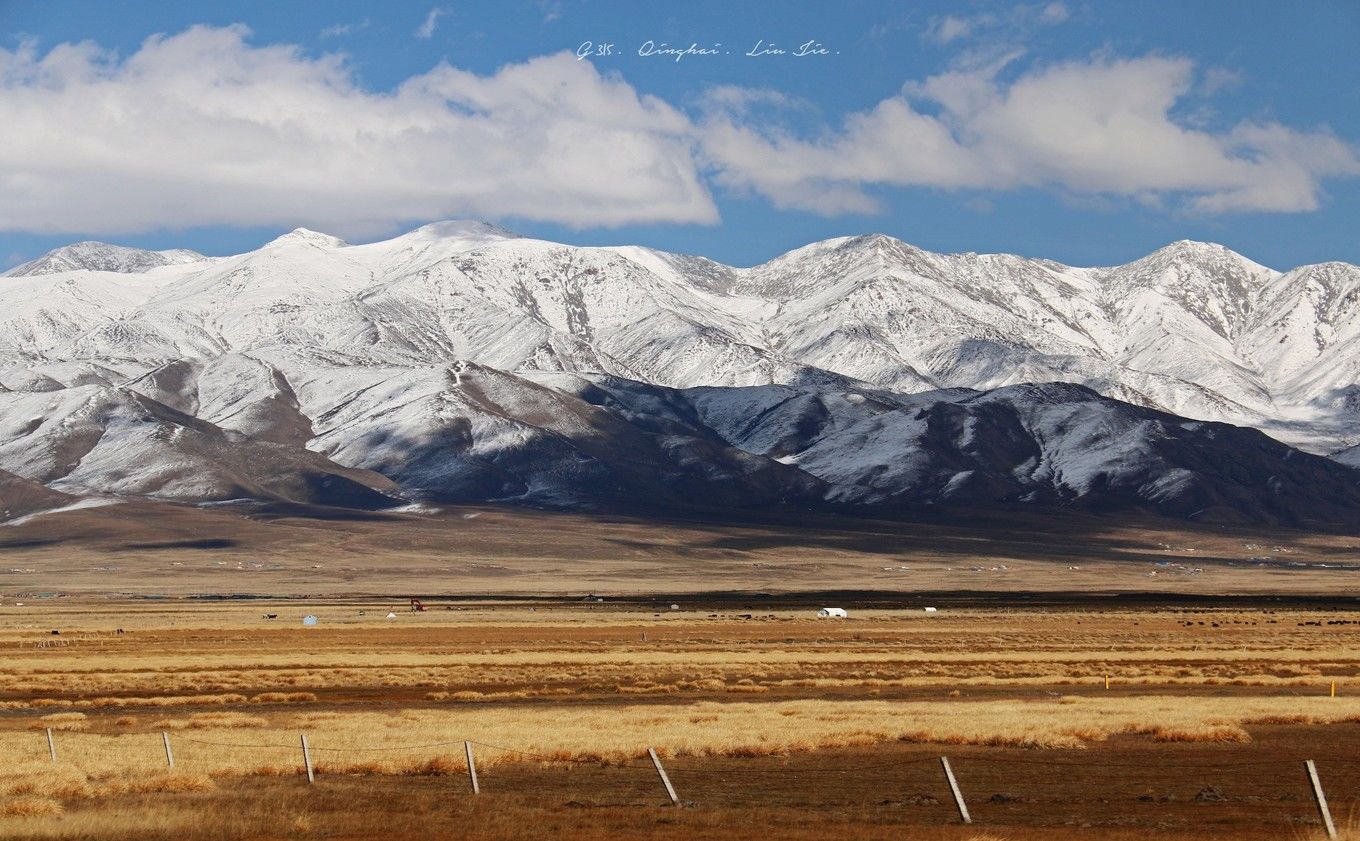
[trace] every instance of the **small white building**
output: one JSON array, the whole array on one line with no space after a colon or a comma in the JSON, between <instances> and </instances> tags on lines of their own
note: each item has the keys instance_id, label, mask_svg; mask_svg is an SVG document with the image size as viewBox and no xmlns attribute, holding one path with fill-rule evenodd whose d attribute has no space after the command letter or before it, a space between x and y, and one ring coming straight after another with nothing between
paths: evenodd
<instances>
[{"instance_id":1,"label":"small white building","mask_svg":"<svg viewBox=\"0 0 1360 841\"><path fill-rule=\"evenodd\" d=\"M817 614L818 618L847 618L848 615L846 609L835 607L828 607L820 609Z\"/></svg>"}]
</instances>

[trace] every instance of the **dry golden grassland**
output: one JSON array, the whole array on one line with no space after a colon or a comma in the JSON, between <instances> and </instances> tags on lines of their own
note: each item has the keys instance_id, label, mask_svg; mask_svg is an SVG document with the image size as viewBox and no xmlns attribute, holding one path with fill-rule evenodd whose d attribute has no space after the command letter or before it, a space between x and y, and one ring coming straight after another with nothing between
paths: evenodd
<instances>
[{"instance_id":1,"label":"dry golden grassland","mask_svg":"<svg viewBox=\"0 0 1360 841\"><path fill-rule=\"evenodd\" d=\"M694 837L679 831L712 834L719 811L761 812L792 839L838 821L862 827L855 837L888 837L905 825L934 827L951 818L937 791L919 814L869 789L846 769L901 762L872 776L879 786L938 786L928 761L944 752L965 757L970 780L988 780L990 758L1023 763L1036 757L1091 765L1172 761L1343 757L1360 747L1360 624L1349 612L1294 610L1031 610L853 611L849 620L817 620L810 609L765 612L601 606L434 605L422 614L373 603L80 604L52 601L34 610L0 609L0 837L197 837L193 816L231 812L229 837L365 837L350 780L394 787L393 819L439 808L433 787L465 773L463 740L473 740L480 768L503 787L501 806L525 825L559 817L568 837ZM653 746L706 805L643 831L627 820L574 818L581 787L610 791L621 779L650 810L658 792L642 757ZM1000 793L993 835L927 828L914 837L1029 839L1052 813L1076 808L1085 822L1125 832L1162 818L1110 812L1109 799L1140 794L1110 782L1111 792L1082 798L1053 788L1054 806L1017 812ZM514 822L481 814L475 804L462 818L485 837L514 838ZM282 828L251 819L243 801L280 804L293 822ZM763 779L785 768L777 783L711 790L724 768ZM1272 794L1237 802L1232 832L1247 832ZM307 790L301 779L300 734L306 733L322 784ZM1307 806L1291 788L1288 812L1299 820L1285 837L1308 837ZM306 805L326 785L335 810L309 818ZM778 805L742 802L763 785ZM1166 830L1192 829L1202 809L1177 819ZM169 734L176 766L168 768L161 733ZM315 628L300 626L304 612L321 617ZM50 759L46 729L52 730L58 761ZM1335 798L1344 810L1360 793ZM815 801L839 791L830 807Z\"/></svg>"}]
</instances>

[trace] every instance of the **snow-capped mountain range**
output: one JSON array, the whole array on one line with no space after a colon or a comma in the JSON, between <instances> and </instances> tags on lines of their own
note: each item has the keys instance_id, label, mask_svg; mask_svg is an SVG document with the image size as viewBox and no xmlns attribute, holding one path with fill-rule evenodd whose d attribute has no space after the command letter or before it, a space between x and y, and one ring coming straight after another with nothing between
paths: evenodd
<instances>
[{"instance_id":1,"label":"snow-capped mountain range","mask_svg":"<svg viewBox=\"0 0 1360 841\"><path fill-rule=\"evenodd\" d=\"M167 265L180 265L199 262L208 262L211 258L190 250L151 251L92 241L84 241L56 249L35 260L10 269L4 276L14 277L53 274L70 271L87 270L123 273L136 273Z\"/></svg>"},{"instance_id":2,"label":"snow-capped mountain range","mask_svg":"<svg viewBox=\"0 0 1360 841\"><path fill-rule=\"evenodd\" d=\"M1185 516L1214 511L1287 518L1308 514L1307 500L1326 490L1331 507L1360 503L1353 449L1333 461L1308 455L1337 453L1360 442L1360 267L1335 262L1275 272L1218 245L1181 241L1125 266L1085 269L1011 255L933 254L882 234L817 242L750 269L639 247L577 247L525 238L481 222L441 222L383 242L356 245L301 228L246 254L216 258L185 251L149 252L89 242L61 248L0 277L0 470L57 492L163 496L174 499L283 498L372 507L394 497L571 504L609 498L722 504L900 504L1007 501L1142 505Z\"/></svg>"}]
</instances>

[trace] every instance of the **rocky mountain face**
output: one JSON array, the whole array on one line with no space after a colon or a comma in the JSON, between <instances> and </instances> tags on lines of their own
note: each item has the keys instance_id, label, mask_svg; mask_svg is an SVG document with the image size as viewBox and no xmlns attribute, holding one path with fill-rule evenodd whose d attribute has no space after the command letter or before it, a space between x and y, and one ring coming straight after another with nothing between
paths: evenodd
<instances>
[{"instance_id":1,"label":"rocky mountain face","mask_svg":"<svg viewBox=\"0 0 1360 841\"><path fill-rule=\"evenodd\" d=\"M1080 268L1008 255L937 255L880 235L816 242L749 270L638 247L582 248L523 238L482 222L444 222L364 246L300 229L247 254L218 258L81 243L27 264L1 278L7 307L0 315L0 469L64 494L128 494L199 502L251 497L371 508L417 498L440 501L505 500L541 505L878 506L1041 504L1150 509L1182 517L1300 521L1360 511L1354 456L1316 457L1360 442L1360 267L1335 262L1276 273L1219 246L1181 241L1124 267Z\"/></svg>"}]
</instances>

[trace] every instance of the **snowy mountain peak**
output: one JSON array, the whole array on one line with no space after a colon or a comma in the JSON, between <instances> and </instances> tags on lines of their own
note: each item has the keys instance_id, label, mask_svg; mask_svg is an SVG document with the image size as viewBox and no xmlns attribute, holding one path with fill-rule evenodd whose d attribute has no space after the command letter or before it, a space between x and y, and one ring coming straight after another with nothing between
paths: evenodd
<instances>
[{"instance_id":1,"label":"snowy mountain peak","mask_svg":"<svg viewBox=\"0 0 1360 841\"><path fill-rule=\"evenodd\" d=\"M1208 241L1184 239L1177 240L1158 250L1158 252L1179 252L1192 254L1196 253L1205 254L1220 254L1226 252L1237 254L1222 244Z\"/></svg>"},{"instance_id":2,"label":"snowy mountain peak","mask_svg":"<svg viewBox=\"0 0 1360 841\"><path fill-rule=\"evenodd\" d=\"M494 224L485 221L472 219L456 219L435 222L424 225L405 235L409 237L418 235L431 238L452 239L486 238L491 239L511 239L520 238L519 234Z\"/></svg>"},{"instance_id":3,"label":"snowy mountain peak","mask_svg":"<svg viewBox=\"0 0 1360 841\"><path fill-rule=\"evenodd\" d=\"M37 259L16 267L3 274L8 277L34 276L81 270L87 270L126 273L141 273L163 266L203 262L211 259L199 253L184 249L154 251L121 246L95 241L83 241L54 249Z\"/></svg>"},{"instance_id":4,"label":"snowy mountain peak","mask_svg":"<svg viewBox=\"0 0 1360 841\"><path fill-rule=\"evenodd\" d=\"M1257 300L1265 288L1279 276L1278 272L1256 263L1223 246L1212 243L1181 240L1131 263L1102 271L1103 282L1110 295L1123 301L1129 313L1140 312L1140 322L1160 311L1158 318L1175 320L1187 315L1223 339L1232 341L1243 331L1256 308ZM1158 300L1166 301L1174 312L1163 309Z\"/></svg>"},{"instance_id":5,"label":"snowy mountain peak","mask_svg":"<svg viewBox=\"0 0 1360 841\"><path fill-rule=\"evenodd\" d=\"M798 249L788 254L804 255L817 250L876 255L878 256L894 254L901 251L916 253L921 251L917 247L899 239L880 232L856 236L835 238L814 243L802 249Z\"/></svg>"},{"instance_id":6,"label":"snowy mountain peak","mask_svg":"<svg viewBox=\"0 0 1360 841\"><path fill-rule=\"evenodd\" d=\"M1253 274L1269 276L1275 274L1271 269L1256 263L1227 247L1217 243L1189 240L1179 240L1161 248L1137 262L1151 261L1162 262L1186 262L1204 265L1221 264L1245 269Z\"/></svg>"},{"instance_id":7,"label":"snowy mountain peak","mask_svg":"<svg viewBox=\"0 0 1360 841\"><path fill-rule=\"evenodd\" d=\"M308 245L323 248L343 248L349 245L346 241L330 235L300 227L267 243L264 247L271 247L293 245Z\"/></svg>"},{"instance_id":8,"label":"snowy mountain peak","mask_svg":"<svg viewBox=\"0 0 1360 841\"><path fill-rule=\"evenodd\" d=\"M886 234L876 232L860 236L853 237L846 241L847 245L880 248L893 248L908 245L904 241Z\"/></svg>"},{"instance_id":9,"label":"snowy mountain peak","mask_svg":"<svg viewBox=\"0 0 1360 841\"><path fill-rule=\"evenodd\" d=\"M1115 276L1142 278L1146 281L1155 280L1166 272L1178 273L1195 272L1241 276L1244 280L1249 279L1263 283L1279 273L1258 264L1220 244L1180 239L1129 263L1104 270Z\"/></svg>"}]
</instances>

